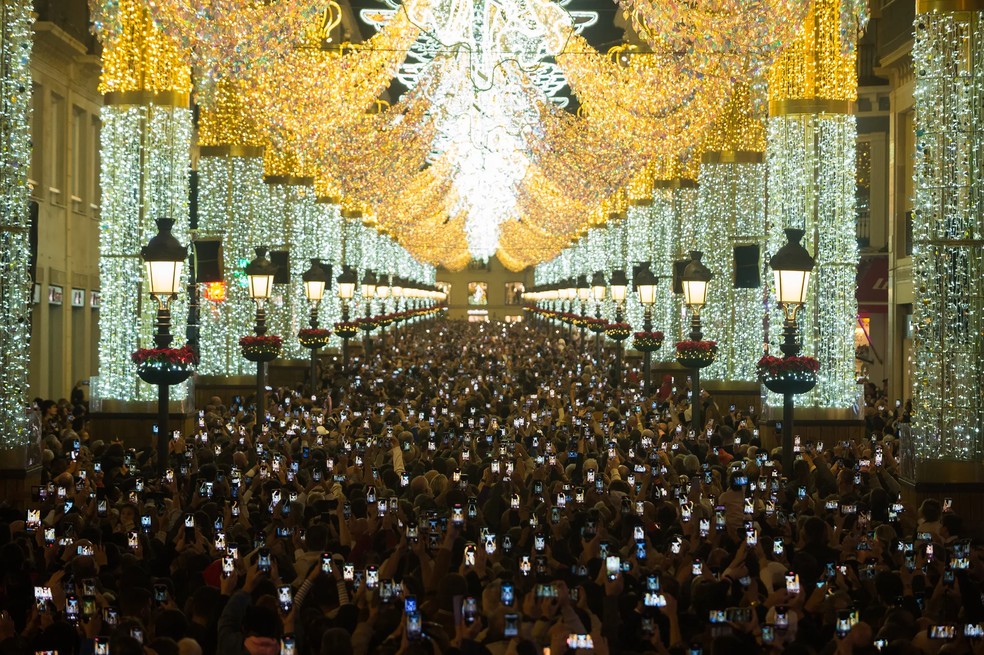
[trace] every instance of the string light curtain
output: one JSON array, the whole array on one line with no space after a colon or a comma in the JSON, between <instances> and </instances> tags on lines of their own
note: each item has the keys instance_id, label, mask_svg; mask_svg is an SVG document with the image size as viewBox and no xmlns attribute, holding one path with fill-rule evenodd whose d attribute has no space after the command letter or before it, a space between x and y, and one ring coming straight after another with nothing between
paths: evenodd
<instances>
[{"instance_id":1,"label":"string light curtain","mask_svg":"<svg viewBox=\"0 0 984 655\"><path fill-rule=\"evenodd\" d=\"M784 227L805 229L804 245L816 259L809 302L799 318L804 354L818 358L821 367L814 391L796 397L796 403L807 406L848 409L858 401L854 361L854 326L857 319L856 276L859 255L856 238L855 184L856 122L852 112L857 93L856 59L853 50L861 18L843 31L844 0L815 0L801 30L791 44L780 55L769 72L770 112L767 128L768 200L768 247L765 261L785 243ZM782 315L775 301L771 301L769 346L777 346L781 340Z\"/></svg>"},{"instance_id":2,"label":"string light curtain","mask_svg":"<svg viewBox=\"0 0 984 655\"><path fill-rule=\"evenodd\" d=\"M903 443L908 476L919 476L918 466L930 460L980 461L982 457L981 433L984 411L981 390L984 386L981 336L984 331L984 273L982 221L984 214L984 172L981 168L984 135L984 3L975 0L968 2L917 2L914 43L916 148L912 267L915 296L913 307L913 414L911 440Z\"/></svg>"},{"instance_id":3,"label":"string light curtain","mask_svg":"<svg viewBox=\"0 0 984 655\"><path fill-rule=\"evenodd\" d=\"M99 374L91 394L97 398L125 401L157 399L157 389L139 380L130 354L141 347L152 347L155 307L143 290L143 266L138 252L157 232L155 221L164 217L174 220L173 235L182 243L190 242L188 204L192 115L188 106L191 87L190 70L176 47L154 26L145 4L139 0L120 0L111 4L93 3L94 28L103 45L100 89L106 102L101 111L100 176L101 191L100 278L103 304L99 313ZM183 296L171 304L173 333L183 334L187 319L187 298ZM177 385L171 392L172 401L184 398L187 385Z\"/></svg>"},{"instance_id":4,"label":"string light curtain","mask_svg":"<svg viewBox=\"0 0 984 655\"><path fill-rule=\"evenodd\" d=\"M716 281L709 289L707 303L700 313L705 335L718 342L718 355L714 363L705 369L701 376L709 380L752 381L757 380L756 363L761 355L764 338L765 302L761 285L745 286L746 280L738 277L735 246L765 246L766 195L765 136L764 117L755 114L752 85L743 82L735 85L727 106L712 126L705 140L701 157L696 220L696 249L704 253L704 264L718 276ZM760 256L754 273L761 273Z\"/></svg>"},{"instance_id":5,"label":"string light curtain","mask_svg":"<svg viewBox=\"0 0 984 655\"><path fill-rule=\"evenodd\" d=\"M201 375L253 375L256 366L242 357L238 342L239 337L251 331L255 318L255 306L249 294L244 267L255 255L254 246L272 244L268 218L272 211L268 186L263 181L263 140L243 98L244 94L239 83L226 80L217 85L209 102L199 108L199 161L198 226L199 238L217 238L223 240L223 281L218 288L206 284L200 300L200 360L197 370Z\"/></svg>"},{"instance_id":6,"label":"string light curtain","mask_svg":"<svg viewBox=\"0 0 984 655\"><path fill-rule=\"evenodd\" d=\"M28 176L30 161L31 70L33 9L30 0L8 0L0 9L0 280L0 428L0 450L9 450L28 445L31 438L27 423L27 412L31 298L32 284L28 263L30 259L28 199L29 195Z\"/></svg>"}]
</instances>

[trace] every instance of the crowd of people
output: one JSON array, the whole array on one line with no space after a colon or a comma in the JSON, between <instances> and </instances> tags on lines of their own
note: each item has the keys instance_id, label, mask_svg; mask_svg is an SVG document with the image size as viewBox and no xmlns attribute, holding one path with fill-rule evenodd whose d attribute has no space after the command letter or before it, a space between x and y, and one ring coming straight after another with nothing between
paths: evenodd
<instances>
[{"instance_id":1,"label":"crowd of people","mask_svg":"<svg viewBox=\"0 0 984 655\"><path fill-rule=\"evenodd\" d=\"M835 443L797 441L793 470L782 470L781 448L764 448L755 411L721 410L705 392L689 389L685 374L647 389L627 384L615 389L593 350L545 325L428 321L399 329L371 358L326 371L323 385L271 390L258 413L253 398L216 399L201 411L194 434L169 433L168 462L157 462L155 442L142 435L91 434L82 402L39 403L44 476L28 507L0 510L0 655L267 655L660 653L731 654L774 652L831 654L984 652L984 560L946 499L927 500L917 509L900 502L895 431L907 413L869 389L880 409L868 411L866 437ZM693 431L689 406L693 393L700 397L708 423Z\"/></svg>"}]
</instances>

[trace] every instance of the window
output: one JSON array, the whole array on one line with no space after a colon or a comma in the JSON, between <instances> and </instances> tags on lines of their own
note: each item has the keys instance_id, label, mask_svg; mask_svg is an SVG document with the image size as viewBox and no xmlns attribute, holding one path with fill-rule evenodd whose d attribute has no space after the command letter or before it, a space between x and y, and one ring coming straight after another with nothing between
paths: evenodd
<instances>
[{"instance_id":1,"label":"window","mask_svg":"<svg viewBox=\"0 0 984 655\"><path fill-rule=\"evenodd\" d=\"M468 282L468 304L475 306L483 306L488 304L488 286L486 282Z\"/></svg>"},{"instance_id":2,"label":"window","mask_svg":"<svg viewBox=\"0 0 984 655\"><path fill-rule=\"evenodd\" d=\"M71 127L72 131L71 188L72 209L77 212L84 212L86 208L84 199L89 188L88 181L89 170L87 166L88 153L87 142L87 132L88 128L86 112L78 106L73 106Z\"/></svg>"},{"instance_id":3,"label":"window","mask_svg":"<svg viewBox=\"0 0 984 655\"><path fill-rule=\"evenodd\" d=\"M65 199L64 195L66 176L66 157L67 151L66 134L67 120L65 98L53 92L51 98L50 112L51 128L50 133L52 137L49 150L51 178L49 182L49 191L51 195L51 202L64 205Z\"/></svg>"},{"instance_id":4,"label":"window","mask_svg":"<svg viewBox=\"0 0 984 655\"><path fill-rule=\"evenodd\" d=\"M95 217L98 213L101 193L100 181L101 165L100 157L101 139L101 124L98 115L92 115L90 125L90 142L89 156L91 163L89 173L89 181L90 189L88 199L89 203L89 207Z\"/></svg>"},{"instance_id":5,"label":"window","mask_svg":"<svg viewBox=\"0 0 984 655\"><path fill-rule=\"evenodd\" d=\"M522 304L522 295L525 290L524 284L521 282L507 282L505 285L505 305L518 305Z\"/></svg>"},{"instance_id":6,"label":"window","mask_svg":"<svg viewBox=\"0 0 984 655\"><path fill-rule=\"evenodd\" d=\"M44 142L42 137L44 122L43 99L43 90L40 84L32 84L32 93L31 137L32 143L31 166L29 176L34 184L34 195L40 197L43 193L41 186L43 175L43 146Z\"/></svg>"}]
</instances>

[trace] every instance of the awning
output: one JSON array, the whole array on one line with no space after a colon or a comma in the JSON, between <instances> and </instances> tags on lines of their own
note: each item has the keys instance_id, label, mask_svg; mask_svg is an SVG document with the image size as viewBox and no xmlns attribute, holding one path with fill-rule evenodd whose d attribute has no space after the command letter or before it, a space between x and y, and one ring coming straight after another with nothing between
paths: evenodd
<instances>
[{"instance_id":1,"label":"awning","mask_svg":"<svg viewBox=\"0 0 984 655\"><path fill-rule=\"evenodd\" d=\"M856 296L859 307L859 313L865 314L882 313L887 313L888 299L888 258L886 253L881 255L871 255L862 257L858 268Z\"/></svg>"}]
</instances>

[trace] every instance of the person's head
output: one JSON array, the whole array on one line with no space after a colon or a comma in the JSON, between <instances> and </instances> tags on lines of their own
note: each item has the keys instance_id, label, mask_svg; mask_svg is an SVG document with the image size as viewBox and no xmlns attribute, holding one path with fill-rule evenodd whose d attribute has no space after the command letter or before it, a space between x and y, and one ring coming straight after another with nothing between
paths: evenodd
<instances>
[{"instance_id":1,"label":"person's head","mask_svg":"<svg viewBox=\"0 0 984 655\"><path fill-rule=\"evenodd\" d=\"M941 504L936 498L927 498L921 503L919 510L919 516L924 522L931 523L939 521L941 514Z\"/></svg>"},{"instance_id":2,"label":"person's head","mask_svg":"<svg viewBox=\"0 0 984 655\"><path fill-rule=\"evenodd\" d=\"M353 655L353 650L351 639L351 635L345 630L341 628L330 628L323 633L321 640L321 655Z\"/></svg>"},{"instance_id":3,"label":"person's head","mask_svg":"<svg viewBox=\"0 0 984 655\"><path fill-rule=\"evenodd\" d=\"M945 540L951 538L956 538L960 536L962 531L962 519L955 513L949 512L942 515L940 521L941 522L940 537Z\"/></svg>"},{"instance_id":4,"label":"person's head","mask_svg":"<svg viewBox=\"0 0 984 655\"><path fill-rule=\"evenodd\" d=\"M243 638L243 648L251 655L279 655L279 641L282 635L283 627L280 617L275 609L261 605L249 606L244 615L241 631Z\"/></svg>"}]
</instances>

